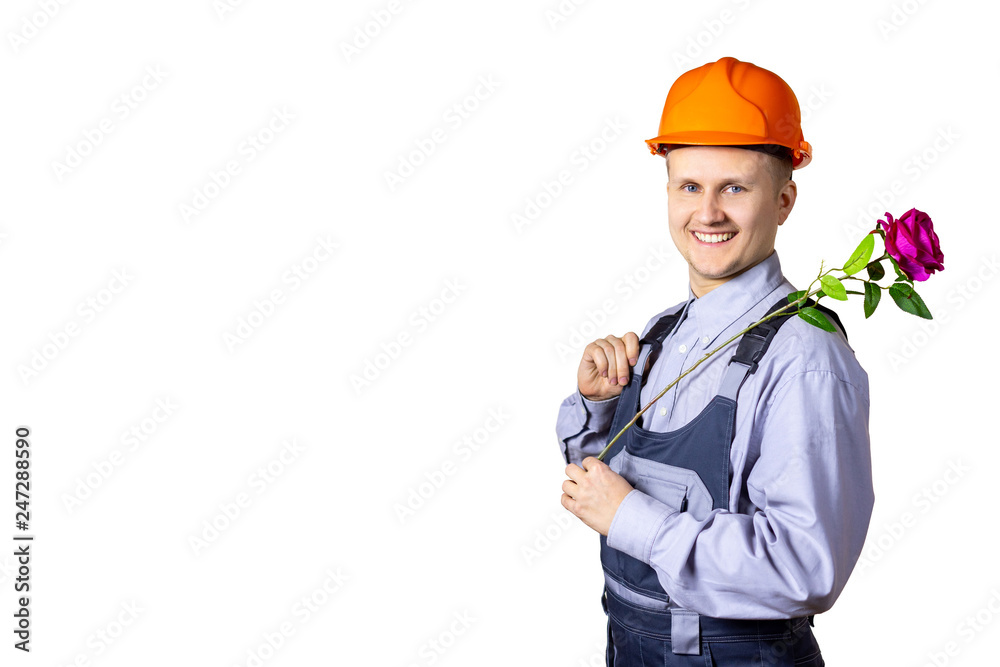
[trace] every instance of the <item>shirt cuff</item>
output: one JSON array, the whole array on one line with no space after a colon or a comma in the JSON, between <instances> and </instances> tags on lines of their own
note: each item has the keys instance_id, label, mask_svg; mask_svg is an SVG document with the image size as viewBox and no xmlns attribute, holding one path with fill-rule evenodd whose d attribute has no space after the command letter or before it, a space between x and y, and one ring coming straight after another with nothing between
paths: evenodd
<instances>
[{"instance_id":1,"label":"shirt cuff","mask_svg":"<svg viewBox=\"0 0 1000 667\"><path fill-rule=\"evenodd\" d=\"M661 532L662 526L667 519L679 511L634 488L621 502L610 525L607 537L607 545L639 560L644 563L649 564L652 549L657 536Z\"/></svg>"},{"instance_id":2,"label":"shirt cuff","mask_svg":"<svg viewBox=\"0 0 1000 667\"><path fill-rule=\"evenodd\" d=\"M584 418L584 422L585 426L595 433L599 433L610 428L618 403L620 395L600 401L593 401L584 397L578 387L577 392L579 403L585 409Z\"/></svg>"}]
</instances>

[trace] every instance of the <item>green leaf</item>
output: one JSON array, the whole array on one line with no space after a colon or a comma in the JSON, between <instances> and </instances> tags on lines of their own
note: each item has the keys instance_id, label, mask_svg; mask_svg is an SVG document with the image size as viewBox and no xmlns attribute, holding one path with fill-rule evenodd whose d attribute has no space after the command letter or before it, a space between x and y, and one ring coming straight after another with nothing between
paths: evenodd
<instances>
[{"instance_id":1,"label":"green leaf","mask_svg":"<svg viewBox=\"0 0 1000 667\"><path fill-rule=\"evenodd\" d=\"M805 290L801 290L789 294L787 297L788 303L793 303L807 293Z\"/></svg>"},{"instance_id":2,"label":"green leaf","mask_svg":"<svg viewBox=\"0 0 1000 667\"><path fill-rule=\"evenodd\" d=\"M885 274L885 270L880 261L871 264L867 267L869 276L873 281L877 281L882 279Z\"/></svg>"},{"instance_id":3,"label":"green leaf","mask_svg":"<svg viewBox=\"0 0 1000 667\"><path fill-rule=\"evenodd\" d=\"M846 289L840 280L833 276L829 275L825 275L820 278L824 293L834 299L841 300L847 300L847 296Z\"/></svg>"},{"instance_id":4,"label":"green leaf","mask_svg":"<svg viewBox=\"0 0 1000 667\"><path fill-rule=\"evenodd\" d=\"M865 291L864 310L866 319L872 315L878 306L881 296L882 288L875 284L870 282L865 282Z\"/></svg>"},{"instance_id":5,"label":"green leaf","mask_svg":"<svg viewBox=\"0 0 1000 667\"><path fill-rule=\"evenodd\" d=\"M890 295L901 310L926 319L933 319L931 313L917 293L913 288L913 286L902 282L898 282L891 285L889 291Z\"/></svg>"},{"instance_id":6,"label":"green leaf","mask_svg":"<svg viewBox=\"0 0 1000 667\"><path fill-rule=\"evenodd\" d=\"M835 332L834 326L822 312L815 308L811 307L806 307L797 311L799 316L806 321L815 326L829 332Z\"/></svg>"},{"instance_id":7,"label":"green leaf","mask_svg":"<svg viewBox=\"0 0 1000 667\"><path fill-rule=\"evenodd\" d=\"M874 247L874 236L868 233L864 238L845 265L843 269L846 275L852 275L858 272L867 265L873 253Z\"/></svg>"}]
</instances>

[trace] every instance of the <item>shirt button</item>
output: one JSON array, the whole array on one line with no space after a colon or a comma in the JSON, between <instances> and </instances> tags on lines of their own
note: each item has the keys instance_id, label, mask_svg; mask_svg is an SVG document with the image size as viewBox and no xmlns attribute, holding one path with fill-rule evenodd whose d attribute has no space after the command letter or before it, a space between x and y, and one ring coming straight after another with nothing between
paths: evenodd
<instances>
[{"instance_id":1,"label":"shirt button","mask_svg":"<svg viewBox=\"0 0 1000 667\"><path fill-rule=\"evenodd\" d=\"M661 408L660 412L661 416L665 416L667 411L665 407L663 408Z\"/></svg>"},{"instance_id":2,"label":"shirt button","mask_svg":"<svg viewBox=\"0 0 1000 667\"><path fill-rule=\"evenodd\" d=\"M709 343L709 339L706 335L705 337L703 337L701 341L703 345L707 345Z\"/></svg>"},{"instance_id":3,"label":"shirt button","mask_svg":"<svg viewBox=\"0 0 1000 667\"><path fill-rule=\"evenodd\" d=\"M687 347L685 344L681 344L678 349L680 353L682 353L686 352L687 348Z\"/></svg>"}]
</instances>

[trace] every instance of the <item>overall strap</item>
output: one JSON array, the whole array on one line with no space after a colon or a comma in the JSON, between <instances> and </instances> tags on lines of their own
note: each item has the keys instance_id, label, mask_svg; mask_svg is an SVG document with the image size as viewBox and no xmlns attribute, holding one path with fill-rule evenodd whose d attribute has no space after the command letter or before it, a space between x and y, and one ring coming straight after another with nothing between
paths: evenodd
<instances>
[{"instance_id":1,"label":"overall strap","mask_svg":"<svg viewBox=\"0 0 1000 667\"><path fill-rule=\"evenodd\" d=\"M679 323L683 321L686 317L691 301L687 301L677 312L660 317L639 341L641 353L633 370L633 378L638 377L637 383L640 390L642 385L646 358L656 353L662 348L662 344ZM634 401L638 403L638 391Z\"/></svg>"},{"instance_id":2,"label":"overall strap","mask_svg":"<svg viewBox=\"0 0 1000 667\"><path fill-rule=\"evenodd\" d=\"M681 317L686 314L686 306L675 313L662 316L640 340L640 344L650 344L661 345L666 336L672 331Z\"/></svg>"},{"instance_id":3,"label":"overall strap","mask_svg":"<svg viewBox=\"0 0 1000 667\"><path fill-rule=\"evenodd\" d=\"M735 400L740 388L748 376L754 373L778 330L797 311L794 309L781 314L751 329L742 336L736 352L731 359L723 380L719 395ZM832 310L816 303L813 299L808 299L806 304L820 310L834 321L847 339L846 330L837 314ZM790 304L786 297L774 304L764 316L769 315Z\"/></svg>"},{"instance_id":4,"label":"overall strap","mask_svg":"<svg viewBox=\"0 0 1000 667\"><path fill-rule=\"evenodd\" d=\"M661 349L663 341L686 316L690 300L678 312L664 315L658 319L650 329L640 340L640 351L637 362L633 368L630 381L620 396L619 404L613 417L608 440L619 432L635 415L639 405L647 358ZM624 446L626 439L621 437L607 453L606 460L610 461Z\"/></svg>"}]
</instances>

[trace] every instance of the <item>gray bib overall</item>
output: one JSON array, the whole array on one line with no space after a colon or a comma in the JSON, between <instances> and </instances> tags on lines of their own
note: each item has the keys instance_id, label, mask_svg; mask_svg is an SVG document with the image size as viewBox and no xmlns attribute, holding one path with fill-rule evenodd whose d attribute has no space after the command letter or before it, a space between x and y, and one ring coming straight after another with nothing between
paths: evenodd
<instances>
[{"instance_id":1,"label":"gray bib overall","mask_svg":"<svg viewBox=\"0 0 1000 667\"><path fill-rule=\"evenodd\" d=\"M602 604L608 616L607 666L636 665L824 665L810 628L812 617L775 620L749 620L710 618L680 607L664 590L653 567L607 545L607 537L601 536L601 559L606 581ZM744 333L725 373L718 393L690 423L670 432L651 432L634 423L615 444L606 457L611 469L624 477L635 488L680 512L689 512L700 520L714 509L728 510L731 480L730 451L734 435L738 391L748 376L755 372L770 343L789 315L780 315ZM661 317L641 340L641 350L630 381L622 393L609 433L609 441L638 413L646 359L657 354L682 315L678 313ZM825 312L844 331L834 311L809 303ZM782 298L767 314L789 304Z\"/></svg>"}]
</instances>

